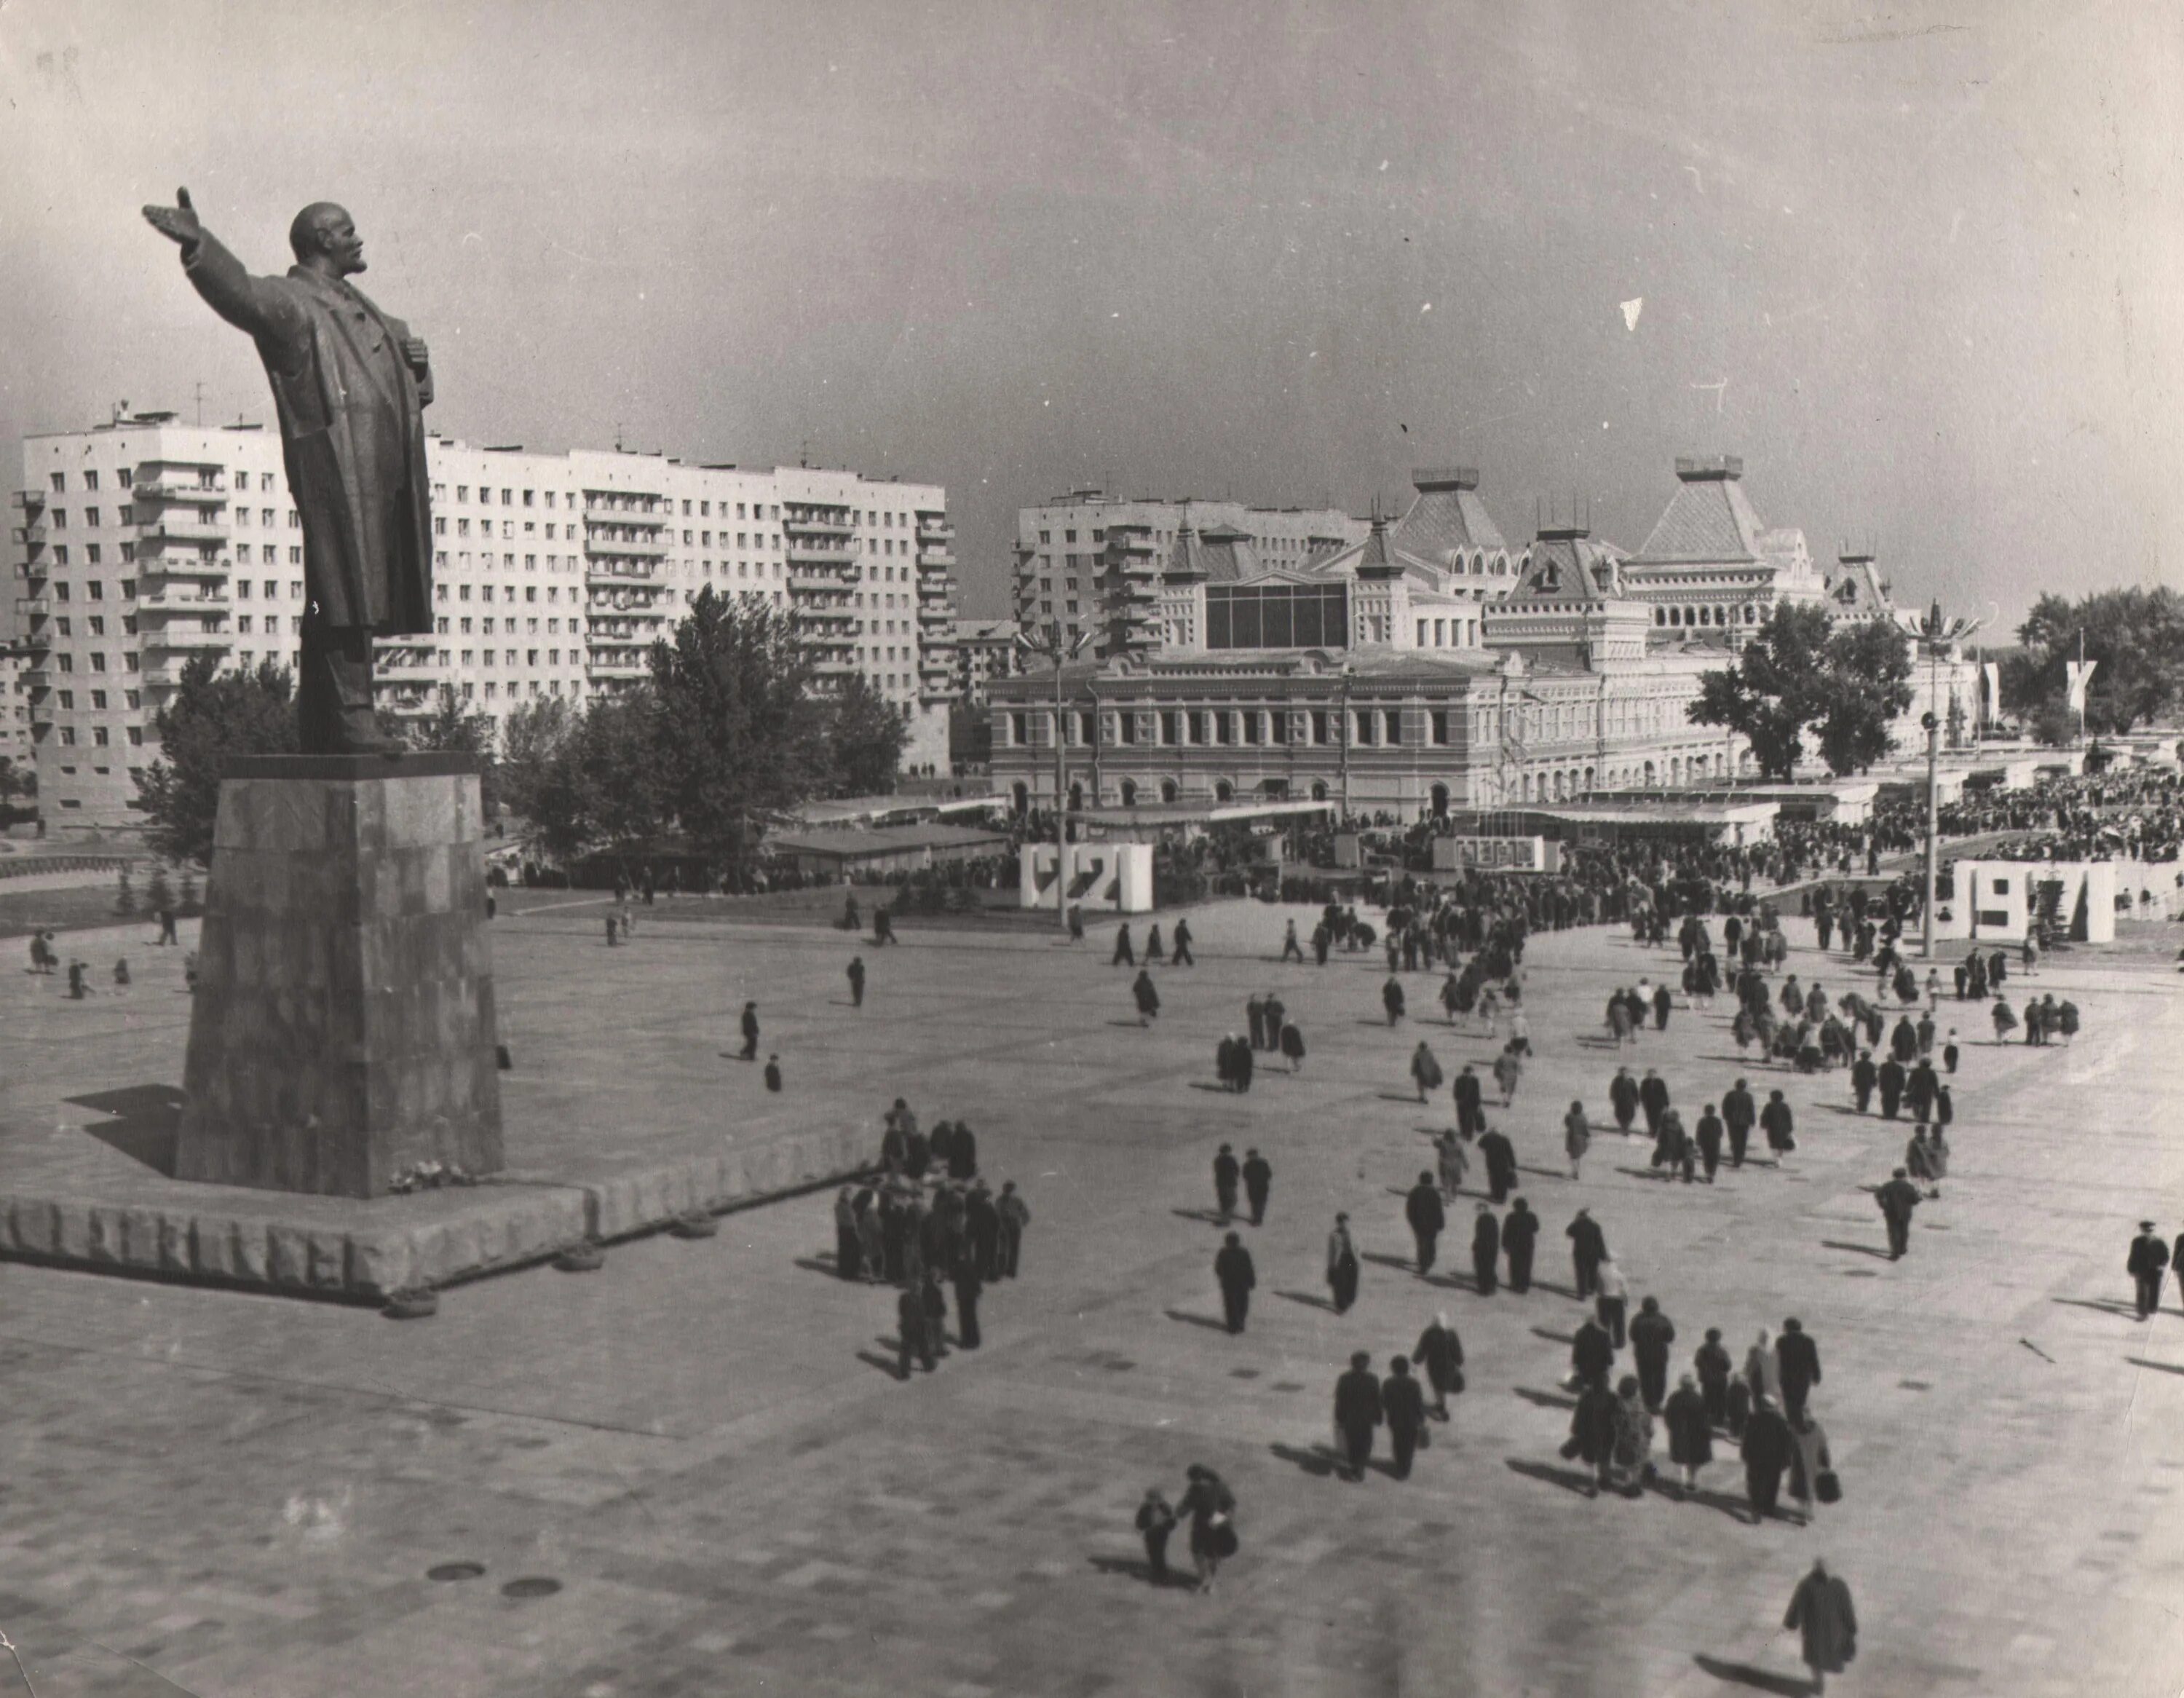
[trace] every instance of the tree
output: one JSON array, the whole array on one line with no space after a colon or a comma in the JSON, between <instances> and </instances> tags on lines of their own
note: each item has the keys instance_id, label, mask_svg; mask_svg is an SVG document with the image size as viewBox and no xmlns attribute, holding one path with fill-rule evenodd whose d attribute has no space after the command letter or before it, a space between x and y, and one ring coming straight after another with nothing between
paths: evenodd
<instances>
[{"instance_id":1,"label":"tree","mask_svg":"<svg viewBox=\"0 0 2184 1698\"><path fill-rule=\"evenodd\" d=\"M664 824L657 710L649 686L615 697L596 696L552 746L526 763L522 812L534 827L543 846L558 858L568 859L601 842L626 841L655 835Z\"/></svg>"},{"instance_id":2,"label":"tree","mask_svg":"<svg viewBox=\"0 0 2184 1698\"><path fill-rule=\"evenodd\" d=\"M1890 726L1911 701L1909 645L1901 631L1880 622L1863 622L1835 629L1825 608L1785 604L1779 606L1730 668L1707 673L1687 714L1694 723L1722 726L1743 734L1766 777L1787 782L1804 753L1804 734L1813 733L1821 757L1837 777L1866 768L1891 751Z\"/></svg>"},{"instance_id":3,"label":"tree","mask_svg":"<svg viewBox=\"0 0 2184 1698\"><path fill-rule=\"evenodd\" d=\"M410 746L421 751L452 752L473 756L480 763L482 811L488 820L498 817L501 802L499 763L494 757L495 731L493 718L485 713L466 712L454 689L444 684L439 687L434 713L405 729L403 734Z\"/></svg>"},{"instance_id":4,"label":"tree","mask_svg":"<svg viewBox=\"0 0 2184 1698\"><path fill-rule=\"evenodd\" d=\"M2042 595L2017 633L2024 646L2022 662L2004 667L2003 700L2038 732L2065 727L2064 739L2075 731L2075 715L2069 710L2066 663L2080 656L2098 662L2087 694L2084 723L2091 733L2121 733L2173 714L2184 699L2184 596L2164 586L2150 590L2136 588L2090 593L2075 603L2055 595Z\"/></svg>"},{"instance_id":5,"label":"tree","mask_svg":"<svg viewBox=\"0 0 2184 1698\"><path fill-rule=\"evenodd\" d=\"M1802 732L1814 718L1811 686L1821 668L1821 656L1830 637L1830 617L1824 608L1780 604L1730 667L1702 674L1699 697L1686 710L1692 723L1724 727L1744 736L1765 777L1788 781L1803 752Z\"/></svg>"},{"instance_id":6,"label":"tree","mask_svg":"<svg viewBox=\"0 0 2184 1698\"><path fill-rule=\"evenodd\" d=\"M577 717L563 697L549 696L527 701L510 713L503 725L500 737L499 787L501 801L517 816L534 822L538 817L538 801L560 748L572 733Z\"/></svg>"},{"instance_id":7,"label":"tree","mask_svg":"<svg viewBox=\"0 0 2184 1698\"><path fill-rule=\"evenodd\" d=\"M212 852L221 764L231 757L295 753L298 746L291 674L269 659L253 672L219 675L216 657L205 653L187 661L174 698L158 712L154 722L163 753L138 778L138 801L148 823L148 836L153 849L171 860L209 864Z\"/></svg>"},{"instance_id":8,"label":"tree","mask_svg":"<svg viewBox=\"0 0 2184 1698\"><path fill-rule=\"evenodd\" d=\"M826 731L831 755L828 787L833 795L845 796L891 794L896 783L900 758L908 740L908 729L900 712L861 674L855 674L828 704Z\"/></svg>"},{"instance_id":9,"label":"tree","mask_svg":"<svg viewBox=\"0 0 2184 1698\"><path fill-rule=\"evenodd\" d=\"M1912 649L1899 629L1880 621L1863 621L1835 630L1827 640L1813 704L1818 711L1817 737L1819 751L1834 776L1864 770L1892 752L1890 726L1911 704Z\"/></svg>"},{"instance_id":10,"label":"tree","mask_svg":"<svg viewBox=\"0 0 2184 1698\"><path fill-rule=\"evenodd\" d=\"M696 845L741 873L754 859L762 832L824 785L830 770L826 705L813 695L815 672L788 613L719 596L707 586L669 640L653 645L651 693L662 809Z\"/></svg>"}]
</instances>

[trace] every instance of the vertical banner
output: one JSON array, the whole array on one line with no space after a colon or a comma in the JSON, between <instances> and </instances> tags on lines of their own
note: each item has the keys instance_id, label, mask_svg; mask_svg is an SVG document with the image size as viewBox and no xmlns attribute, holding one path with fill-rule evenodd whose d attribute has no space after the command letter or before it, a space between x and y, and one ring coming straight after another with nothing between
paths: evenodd
<instances>
[{"instance_id":1,"label":"vertical banner","mask_svg":"<svg viewBox=\"0 0 2184 1698\"><path fill-rule=\"evenodd\" d=\"M2098 662L2066 661L2068 678L2068 701L2070 710L2082 714L2086 710L2087 688L2091 678L2098 666Z\"/></svg>"},{"instance_id":2,"label":"vertical banner","mask_svg":"<svg viewBox=\"0 0 2184 1698\"><path fill-rule=\"evenodd\" d=\"M1999 663L1987 662L1981 667L1986 721L1991 726L2001 719Z\"/></svg>"}]
</instances>

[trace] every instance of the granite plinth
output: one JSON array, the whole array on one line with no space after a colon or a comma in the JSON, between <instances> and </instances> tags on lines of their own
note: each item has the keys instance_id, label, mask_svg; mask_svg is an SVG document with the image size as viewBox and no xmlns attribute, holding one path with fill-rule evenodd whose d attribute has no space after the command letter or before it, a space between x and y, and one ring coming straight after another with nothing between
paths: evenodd
<instances>
[{"instance_id":1,"label":"granite plinth","mask_svg":"<svg viewBox=\"0 0 2184 1698\"><path fill-rule=\"evenodd\" d=\"M176 1176L182 1181L362 1198L383 1197L403 1171L433 1161L484 1176L503 1167L493 980L486 926L480 777L469 757L438 755L265 757L232 762L221 790L188 1044Z\"/></svg>"}]
</instances>

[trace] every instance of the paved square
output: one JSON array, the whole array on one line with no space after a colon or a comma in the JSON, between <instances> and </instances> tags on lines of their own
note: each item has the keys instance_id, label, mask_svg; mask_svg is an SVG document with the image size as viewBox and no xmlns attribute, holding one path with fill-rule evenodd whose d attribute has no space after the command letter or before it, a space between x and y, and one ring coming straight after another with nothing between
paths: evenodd
<instances>
[{"instance_id":1,"label":"paved square","mask_svg":"<svg viewBox=\"0 0 2184 1698\"><path fill-rule=\"evenodd\" d=\"M1795 1578L1822 1551L1855 1587L1863 1633L1844 1692L2173 1695L2184 1683L2184 1317L2131 1321L2123 1250L2142 1213L2184 1226L2184 1158L2170 1132L2184 1020L2162 950L2053 957L2037 980L2085 1011L2075 1047L1998 1048L1966 1004L1953 1174L1892 1265L1870 1198L1909 1130L1850 1114L1845 1077L1742 1069L1797 1106L1798 1156L1687 1189L1646 1176L1646 1147L1597 1136L1581 1183L1563 1177L1558 1120L1574 1095L1602 1117L1613 1053L1594 1042L1607 991L1672 961L1606 930L1535 936L1525 964L1535 1059L1506 1114L1543 1233L1540 1289L1490 1299L1412 1275L1400 1198L1449 1109L1407 1101L1407 1057L1424 1035L1450 1072L1491 1047L1431 1018L1386 1028L1377 957L1278 966L1283 910L1228 904L1193 914L1201 965L1160 972L1161 1019L1140 1031L1104 930L1074 951L1039 935L906 930L901 948L873 951L866 1007L849 1008L841 934L662 917L613 952L582 904L502 919L494 936L512 1075L510 1160L521 1160L524 1103L558 1103L600 1148L776 1118L877 1117L893 1096L976 1127L987 1174L1019 1181L1034 1211L1022 1279L989 1289L983 1347L905 1387L892 1377L893 1293L833 1279L830 1193L730 1216L716 1239L621 1244L599 1275L525 1271L454 1289L434 1321L397 1325L362 1310L0 1265L0 1620L43 1694L1212 1693L1706 1693L1783 1690L1802 1672L1779 1619ZM1560 1228L1581 1201L1678 1327L1677 1363L1716 1325L1734 1351L1794 1313L1819 1340L1826 1379L1815 1397L1847 1492L1812 1530L1733 1519L1741 1472L1718 1460L1702 1501L1584 1500L1563 1484L1565 1340L1576 1321ZM20 974L0 989L0 1162L32 1141L85 1137L68 1098L180 1072L184 1008L173 957L131 947L137 989L78 1006ZM1436 1307L1462 1331L1470 1388L1407 1483L1327 1479L1314 1455L1346 1354L1406 1350ZM1141 1492L1203 1458L1236 1488L1244 1550L1211 1598L1145 1585L1128 1517ZM1221 1139L1264 1149L1277 1170L1250 1332L1217 1330L1207 1163ZM1247 1097L1212 1090L1213 1042L1275 987L1311 1045L1300 1075L1262 1067ZM1741 1070L1724 1020L1681 1009L1636 1058L1663 1069L1687 1116ZM1351 1211L1368 1261L1359 1305L1339 1319L1320 1303L1322 1240L1334 1209ZM788 1075L781 1098L723 1052L748 996ZM1800 980L1850 987L1793 922ZM1444 1260L1468 1264L1461 1202ZM1422 1014L1436 978L1408 976Z\"/></svg>"}]
</instances>

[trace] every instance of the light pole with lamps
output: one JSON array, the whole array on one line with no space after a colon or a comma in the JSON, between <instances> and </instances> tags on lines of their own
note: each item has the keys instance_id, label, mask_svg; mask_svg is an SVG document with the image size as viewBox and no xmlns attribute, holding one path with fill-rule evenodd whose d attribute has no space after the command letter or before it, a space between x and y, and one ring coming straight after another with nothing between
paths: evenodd
<instances>
[{"instance_id":1,"label":"light pole with lamps","mask_svg":"<svg viewBox=\"0 0 2184 1698\"><path fill-rule=\"evenodd\" d=\"M1055 768L1057 856L1055 884L1058 920L1066 931L1067 925L1066 851L1068 837L1064 745L1064 667L1078 656L1091 637L1089 630L1066 639L1059 620L1050 621L1045 636L1035 640L1018 632L1016 640L1021 651L1048 658L1054 668L1055 706L1052 729Z\"/></svg>"},{"instance_id":2,"label":"light pole with lamps","mask_svg":"<svg viewBox=\"0 0 2184 1698\"><path fill-rule=\"evenodd\" d=\"M1898 613L1897 624L1917 645L1929 667L1929 703L1921 722L1927 736L1927 814L1925 849L1925 907L1922 932L1922 956L1929 961L1934 959L1936 893L1938 883L1938 756L1942 716L1936 711L1938 702L1938 667L1943 651L1959 645L1987 622L1964 617L1945 618L1936 599L1925 615Z\"/></svg>"}]
</instances>

